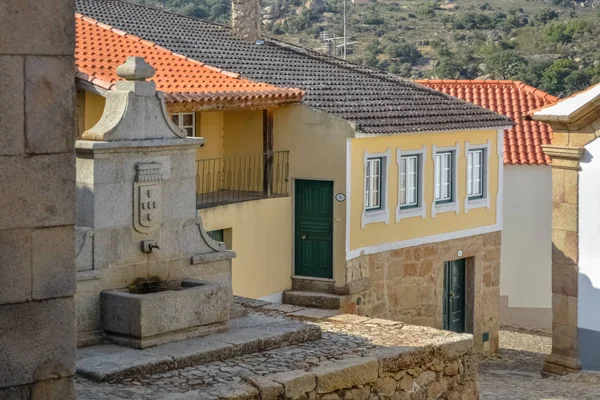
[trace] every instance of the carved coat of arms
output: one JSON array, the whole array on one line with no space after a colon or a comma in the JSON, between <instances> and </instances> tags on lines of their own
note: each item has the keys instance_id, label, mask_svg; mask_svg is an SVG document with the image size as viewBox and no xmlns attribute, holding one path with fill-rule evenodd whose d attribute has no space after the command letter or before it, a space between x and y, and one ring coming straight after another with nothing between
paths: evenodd
<instances>
[{"instance_id":1,"label":"carved coat of arms","mask_svg":"<svg viewBox=\"0 0 600 400\"><path fill-rule=\"evenodd\" d=\"M161 195L162 165L157 162L150 162L136 164L136 175L134 183L134 229L140 233L149 234L157 230L160 226L162 212L161 207Z\"/></svg>"}]
</instances>

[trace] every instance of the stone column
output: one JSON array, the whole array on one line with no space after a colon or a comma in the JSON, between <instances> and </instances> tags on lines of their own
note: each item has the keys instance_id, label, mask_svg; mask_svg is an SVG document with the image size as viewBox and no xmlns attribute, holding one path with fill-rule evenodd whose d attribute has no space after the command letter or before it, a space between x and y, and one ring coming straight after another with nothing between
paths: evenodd
<instances>
[{"instance_id":1,"label":"stone column","mask_svg":"<svg viewBox=\"0 0 600 400\"><path fill-rule=\"evenodd\" d=\"M578 201L580 160L584 152L584 147L577 147L553 145L543 146L544 152L552 157L552 297L553 309L552 354L546 358L543 369L545 372L561 375L577 371L581 368L578 356L577 337L578 269ZM555 132L554 142L560 142L562 133Z\"/></svg>"},{"instance_id":2,"label":"stone column","mask_svg":"<svg viewBox=\"0 0 600 400\"><path fill-rule=\"evenodd\" d=\"M75 177L73 148L75 131L74 120L74 0L2 0L0 7L0 398L14 400L29 399L75 399L72 377L75 366L75 311L73 297L75 291L74 244Z\"/></svg>"},{"instance_id":3,"label":"stone column","mask_svg":"<svg viewBox=\"0 0 600 400\"><path fill-rule=\"evenodd\" d=\"M262 20L260 1L258 0L232 0L232 30L234 35L253 42L259 39L260 35Z\"/></svg>"}]
</instances>

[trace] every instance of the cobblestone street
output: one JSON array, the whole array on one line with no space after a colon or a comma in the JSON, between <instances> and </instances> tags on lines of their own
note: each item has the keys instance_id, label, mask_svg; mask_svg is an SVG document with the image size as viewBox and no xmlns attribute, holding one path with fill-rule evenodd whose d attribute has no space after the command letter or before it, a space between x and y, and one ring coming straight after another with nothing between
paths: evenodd
<instances>
[{"instance_id":1,"label":"cobblestone street","mask_svg":"<svg viewBox=\"0 0 600 400\"><path fill-rule=\"evenodd\" d=\"M595 400L600 399L600 382L592 383L582 382L587 378L581 377L574 381L563 378L551 379L543 379L540 373L543 363L544 357L551 352L551 338L543 334L526 333L503 330L500 335L500 356L482 360L480 368L480 391L482 400L497 400L512 399L535 400Z\"/></svg>"}]
</instances>

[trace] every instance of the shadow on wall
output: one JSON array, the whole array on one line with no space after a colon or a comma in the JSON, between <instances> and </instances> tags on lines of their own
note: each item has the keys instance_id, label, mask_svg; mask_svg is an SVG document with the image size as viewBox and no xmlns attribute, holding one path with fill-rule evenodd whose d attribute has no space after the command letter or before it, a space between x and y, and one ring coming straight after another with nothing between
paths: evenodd
<instances>
[{"instance_id":1,"label":"shadow on wall","mask_svg":"<svg viewBox=\"0 0 600 400\"><path fill-rule=\"evenodd\" d=\"M585 273L579 273L578 286L578 355L583 369L586 370L600 371L600 330L589 329L580 326L594 327L596 329L600 328L600 288L594 287L590 278Z\"/></svg>"}]
</instances>

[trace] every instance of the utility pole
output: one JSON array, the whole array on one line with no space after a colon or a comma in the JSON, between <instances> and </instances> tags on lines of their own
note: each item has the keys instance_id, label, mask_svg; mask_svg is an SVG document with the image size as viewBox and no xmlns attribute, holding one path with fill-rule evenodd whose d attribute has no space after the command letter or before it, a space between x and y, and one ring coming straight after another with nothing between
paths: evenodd
<instances>
[{"instance_id":1,"label":"utility pole","mask_svg":"<svg viewBox=\"0 0 600 400\"><path fill-rule=\"evenodd\" d=\"M347 29L346 8L346 1L348 0L342 0L343 2L343 59L346 60L347 52Z\"/></svg>"}]
</instances>

